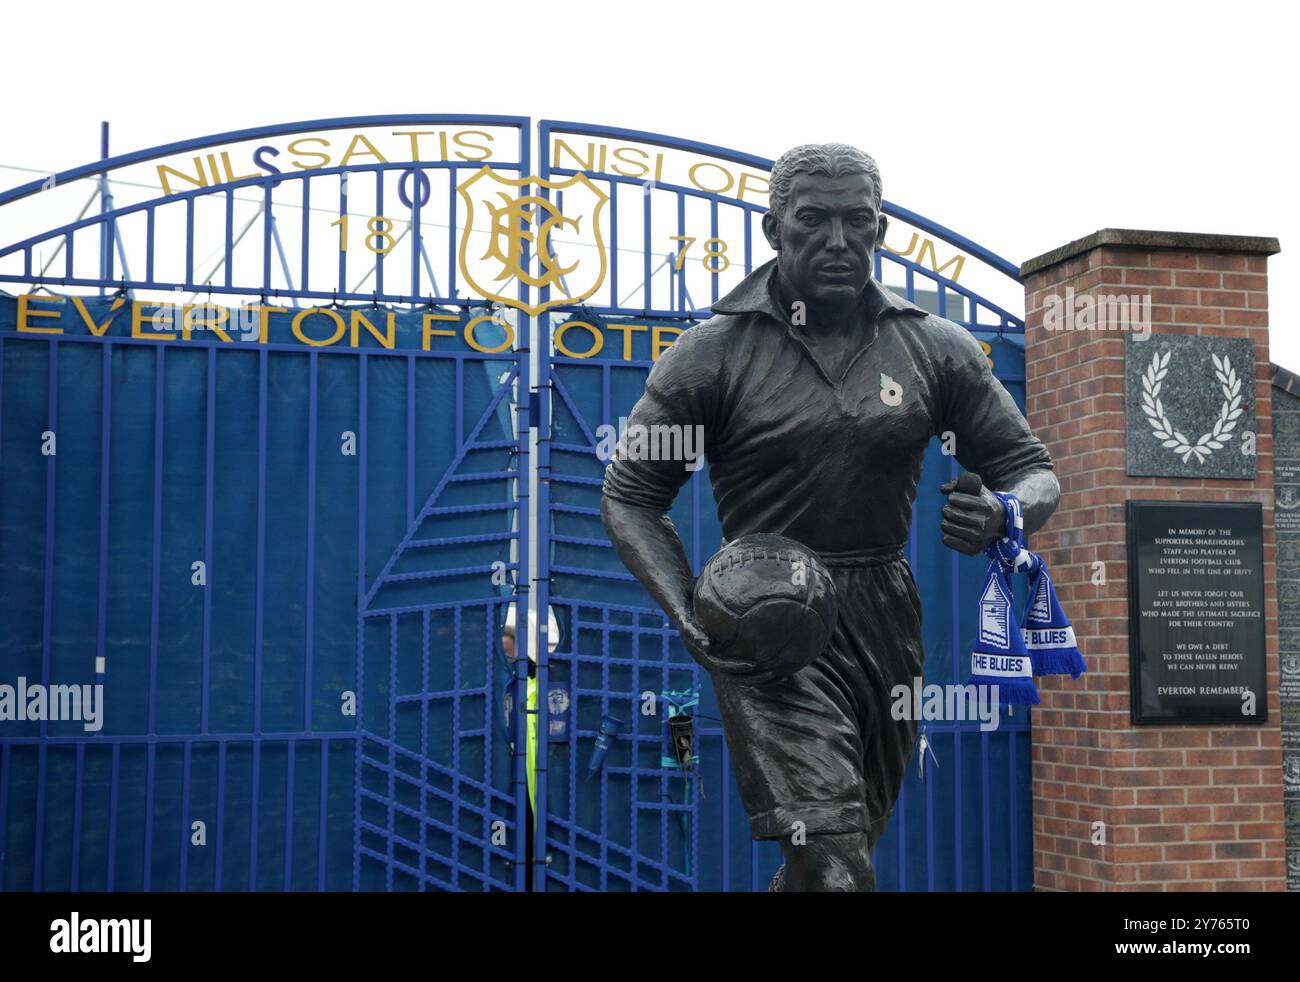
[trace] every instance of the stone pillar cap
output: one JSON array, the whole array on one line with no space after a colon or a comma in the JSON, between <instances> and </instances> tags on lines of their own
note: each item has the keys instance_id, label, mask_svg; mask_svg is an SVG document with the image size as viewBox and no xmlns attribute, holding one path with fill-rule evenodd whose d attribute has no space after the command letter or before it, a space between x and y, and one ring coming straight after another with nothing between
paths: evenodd
<instances>
[{"instance_id":1,"label":"stone pillar cap","mask_svg":"<svg viewBox=\"0 0 1300 982\"><path fill-rule=\"evenodd\" d=\"M1274 255L1280 251L1278 238L1205 233L1159 231L1109 228L1097 231L1024 262L1019 269L1022 278L1103 246L1139 249L1168 249L1224 253Z\"/></svg>"}]
</instances>

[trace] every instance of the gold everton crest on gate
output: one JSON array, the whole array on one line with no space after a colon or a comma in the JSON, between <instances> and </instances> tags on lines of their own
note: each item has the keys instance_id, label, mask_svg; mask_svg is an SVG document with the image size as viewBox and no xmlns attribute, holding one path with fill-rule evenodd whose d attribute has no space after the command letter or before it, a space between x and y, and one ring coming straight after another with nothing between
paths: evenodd
<instances>
[{"instance_id":1,"label":"gold everton crest on gate","mask_svg":"<svg viewBox=\"0 0 1300 982\"><path fill-rule=\"evenodd\" d=\"M456 187L464 206L458 256L458 268L466 283L482 297L533 315L552 307L580 302L592 296L605 281L608 259L599 221L610 196L581 172L559 181L534 177L508 178L486 165ZM532 303L532 291L550 287L549 298ZM516 284L522 284L529 289L520 292Z\"/></svg>"}]
</instances>

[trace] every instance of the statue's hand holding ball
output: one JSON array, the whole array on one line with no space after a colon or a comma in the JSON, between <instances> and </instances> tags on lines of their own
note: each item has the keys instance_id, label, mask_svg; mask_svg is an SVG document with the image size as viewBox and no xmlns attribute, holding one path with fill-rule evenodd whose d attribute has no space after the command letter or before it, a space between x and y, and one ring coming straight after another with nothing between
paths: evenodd
<instances>
[{"instance_id":1,"label":"statue's hand holding ball","mask_svg":"<svg viewBox=\"0 0 1300 982\"><path fill-rule=\"evenodd\" d=\"M726 545L707 562L693 590L694 623L683 627L683 637L696 660L711 670L719 670L754 684L787 677L807 666L824 650L835 629L838 605L836 588L827 569L815 552L784 536L766 533L745 535Z\"/></svg>"}]
</instances>

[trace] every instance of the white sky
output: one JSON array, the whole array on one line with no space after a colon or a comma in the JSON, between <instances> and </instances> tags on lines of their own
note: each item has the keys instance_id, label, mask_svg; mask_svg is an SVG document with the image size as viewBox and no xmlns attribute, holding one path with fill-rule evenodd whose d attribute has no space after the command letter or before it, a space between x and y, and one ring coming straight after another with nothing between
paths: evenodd
<instances>
[{"instance_id":1,"label":"white sky","mask_svg":"<svg viewBox=\"0 0 1300 982\"><path fill-rule=\"evenodd\" d=\"M796 2L792 3L604 2L445 4L367 0L363 3L223 3L11 4L4 11L6 49L0 61L0 163L56 172L97 158L100 120L110 120L114 154L244 127L323 117L402 112L502 113L611 124L685 137L772 157L794 143L835 140L856 144L877 157L887 196L1018 263L1102 226L1277 236L1285 251L1270 261L1272 359L1300 371L1300 338L1291 325L1300 270L1300 216L1294 178L1299 69L1292 6L1281 2L1024 4ZM0 168L0 187L28 182L34 175ZM51 227L75 217L51 213Z\"/></svg>"}]
</instances>

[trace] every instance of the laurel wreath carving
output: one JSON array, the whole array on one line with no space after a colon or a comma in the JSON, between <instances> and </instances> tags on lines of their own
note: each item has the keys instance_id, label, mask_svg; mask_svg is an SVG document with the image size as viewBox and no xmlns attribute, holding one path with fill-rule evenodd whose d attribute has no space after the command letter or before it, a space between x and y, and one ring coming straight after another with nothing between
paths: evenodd
<instances>
[{"instance_id":1,"label":"laurel wreath carving","mask_svg":"<svg viewBox=\"0 0 1300 982\"><path fill-rule=\"evenodd\" d=\"M1212 430L1203 434L1193 443L1173 426L1165 413L1160 395L1172 352L1166 351L1163 356L1157 351L1142 378L1143 391L1141 407L1152 428L1153 434L1163 446L1180 455L1184 464L1194 455L1201 464L1214 451L1223 448L1225 439L1230 436L1243 412L1241 390L1241 380L1227 358L1212 354L1216 380L1220 383L1224 401Z\"/></svg>"}]
</instances>

